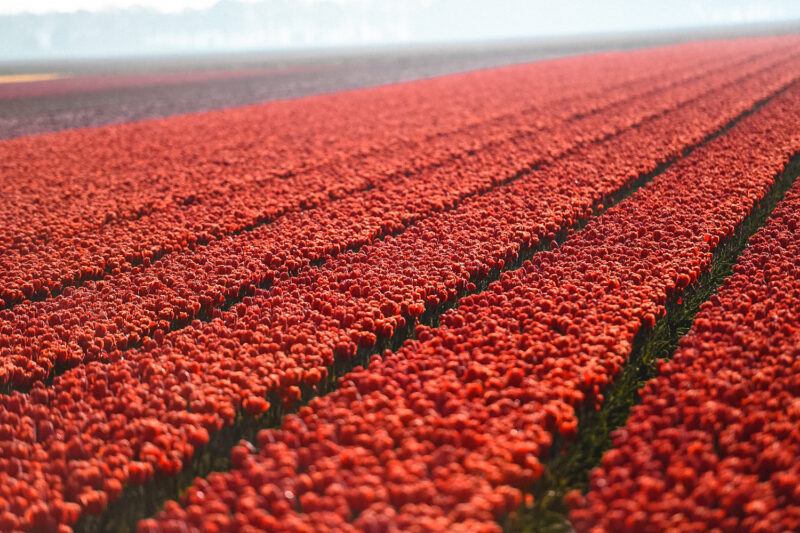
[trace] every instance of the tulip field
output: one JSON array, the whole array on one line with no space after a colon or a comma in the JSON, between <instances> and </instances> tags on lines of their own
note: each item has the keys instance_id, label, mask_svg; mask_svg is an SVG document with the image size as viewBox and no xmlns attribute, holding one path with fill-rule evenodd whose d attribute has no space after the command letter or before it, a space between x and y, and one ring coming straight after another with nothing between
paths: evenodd
<instances>
[{"instance_id":1,"label":"tulip field","mask_svg":"<svg viewBox=\"0 0 800 533\"><path fill-rule=\"evenodd\" d=\"M631 51L603 52L227 109L0 140L0 531L181 533L326 532L518 532L800 531L800 181L800 35L695 42Z\"/></svg>"}]
</instances>

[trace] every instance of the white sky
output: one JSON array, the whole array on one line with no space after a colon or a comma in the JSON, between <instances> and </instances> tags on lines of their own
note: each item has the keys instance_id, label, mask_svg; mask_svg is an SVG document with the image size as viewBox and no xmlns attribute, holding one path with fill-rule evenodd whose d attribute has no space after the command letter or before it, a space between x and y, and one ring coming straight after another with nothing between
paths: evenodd
<instances>
[{"instance_id":1,"label":"white sky","mask_svg":"<svg viewBox=\"0 0 800 533\"><path fill-rule=\"evenodd\" d=\"M167 16L160 26L142 26L142 17L130 16L129 31L109 36L91 27L93 17L75 17L77 28L63 27L68 17L30 18L28 28L17 24L17 41L5 39L0 25L0 54L16 58L52 54L63 56L98 53L138 53L144 50L172 53L203 50L280 49L314 46L359 46L383 43L436 42L556 36L655 30L778 21L800 21L800 0L291 0L275 3L271 0L227 0L237 2L265 2L264 7L277 6L268 31L258 21L240 20L242 9L219 9L219 19L209 19L204 12L194 17L202 22L195 28L180 28L179 16ZM206 10L220 0L0 0L0 14L69 12L138 7L173 13L187 9ZM330 1L339 4L335 26L326 18L331 10L315 8ZM127 19L123 16L114 20L117 27L125 26ZM446 12L455 5L464 6L457 14ZM292 16L295 4L301 16ZM265 9L259 9L260 16L264 17ZM428 18L418 19L418 12Z\"/></svg>"},{"instance_id":2,"label":"white sky","mask_svg":"<svg viewBox=\"0 0 800 533\"><path fill-rule=\"evenodd\" d=\"M800 0L686 0L680 3L684 8L688 7L692 16L700 22L710 24L741 23L793 19L800 15ZM110 8L128 8L137 6L169 13L179 12L186 9L206 9L220 0L0 0L0 14L67 12L72 12L80 10L97 11ZM631 11L641 10L643 1L649 6L646 11L652 11L649 18L658 17L658 12L671 13L670 0L630 0L628 6ZM621 0L551 0L557 2L575 3L573 7L601 8L603 14L602 6L619 7ZM345 5L379 3L384 0L326 0ZM615 18L627 19L629 14L612 8ZM293 0L299 2L312 4L322 0ZM494 0L485 0L487 8L491 9ZM265 0L235 0L241 2L259 2ZM424 4L429 0L416 0ZM596 30L604 30L599 26Z\"/></svg>"},{"instance_id":3,"label":"white sky","mask_svg":"<svg viewBox=\"0 0 800 533\"><path fill-rule=\"evenodd\" d=\"M125 8L135 6L151 8L166 12L177 12L189 8L200 9L210 7L218 0L0 0L0 13L20 13L24 12L35 13L60 12L69 12L81 10L96 11L105 8Z\"/></svg>"},{"instance_id":4,"label":"white sky","mask_svg":"<svg viewBox=\"0 0 800 533\"><path fill-rule=\"evenodd\" d=\"M210 7L220 0L0 0L0 14L64 12L72 12L80 10L96 11L108 8L127 8L135 6L154 9L164 12L177 12L187 9L202 9ZM789 7L796 8L795 2L800 2L800 0L756 0L735 2L738 6L726 6L726 0L698 0L693 7L700 12L713 11L711 18L721 19L716 22L743 22L765 20L780 18ZM340 4L379 2L382 0L332 0ZM312 2L316 0L295 0L299 2ZM238 0L246 2L256 2L261 0ZM670 0L664 0L667 9ZM487 0L487 5L491 5L492 0Z\"/></svg>"}]
</instances>

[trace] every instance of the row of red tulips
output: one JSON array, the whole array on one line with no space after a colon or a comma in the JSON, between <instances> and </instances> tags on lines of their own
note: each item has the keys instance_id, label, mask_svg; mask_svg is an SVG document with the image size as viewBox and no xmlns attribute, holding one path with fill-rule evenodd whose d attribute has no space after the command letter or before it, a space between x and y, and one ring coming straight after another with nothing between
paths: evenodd
<instances>
[{"instance_id":1,"label":"row of red tulips","mask_svg":"<svg viewBox=\"0 0 800 533\"><path fill-rule=\"evenodd\" d=\"M71 216L57 220L45 211L35 215L48 218L51 235L72 235L67 228L93 229L106 222L108 216L126 219L176 205L183 197L173 195L204 194L206 190L224 188L219 179L221 173L234 185L249 179L289 176L303 169L310 170L354 156L365 156L376 150L390 154L410 141L418 144L433 133L457 130L474 121L488 120L504 112L510 94L524 92L524 82L535 82L534 90L544 88L532 76L530 69L524 68L508 76L499 76L492 92L482 89L465 91L461 88L474 74L315 98L248 108L166 120L141 126L127 125L13 141L3 147L20 155L10 159L9 171L18 172L24 181L18 185L6 184L21 209L34 207L22 188L48 177L61 176L63 181L51 187L52 198L39 200L56 203L61 195L75 200ZM101 199L85 197L69 179L89 173L89 183L105 193ZM529 105L548 103L557 93L546 90L533 93ZM75 153L101 151L105 157L73 159L62 157L66 148ZM61 164L56 170L40 153L44 143ZM41 236L30 240L22 227L13 234L19 244L34 244ZM122 145L119 150L100 135L114 132ZM153 137L169 139L162 149L146 140ZM19 213L5 214L11 224L22 226ZM133 130L146 131L148 139L133 139ZM443 95L452 93L452 105L442 105ZM247 170L255 170L258 174L248 177ZM199 176L192 175L191 170L202 170ZM161 172L153 173L153 162ZM234 124L240 131L229 131Z\"/></svg>"},{"instance_id":2,"label":"row of red tulips","mask_svg":"<svg viewBox=\"0 0 800 533\"><path fill-rule=\"evenodd\" d=\"M353 371L340 380L340 388L286 418L281 428L258 433L259 454L246 442L233 450L234 470L197 480L178 504L169 502L157 518L140 522L139 533L186 531L501 531L496 522L520 506L523 493L542 474L542 463L557 435L570 441L578 431L577 409L603 403L602 389L617 376L629 355L634 335L662 315L667 298L677 297L709 267L716 246L733 233L771 188L790 156L800 150L800 130L794 117L800 110L800 87L795 87L680 163L628 199L596 219L554 251L537 254L518 271L504 274L483 293L462 299L458 309L444 314L440 330L419 326L416 339L397 352L374 357L366 369ZM617 465L625 469L647 438L644 434ZM653 393L655 398L676 387L685 374L679 373ZM669 472L688 488L694 486L684 467ZM704 464L705 452L698 446L689 448L693 464ZM793 434L790 425L775 419L774 431ZM767 470L786 460L782 454L769 455ZM747 419L742 426L764 427L767 419ZM628 504L621 486L612 493ZM702 419L697 405L693 421ZM764 393L770 381L762 375ZM716 367L709 357L707 371ZM746 270L751 280L756 268ZM790 485L781 477L783 491ZM783 412L776 400L775 413Z\"/></svg>"},{"instance_id":3,"label":"row of red tulips","mask_svg":"<svg viewBox=\"0 0 800 533\"><path fill-rule=\"evenodd\" d=\"M723 287L703 306L672 360L661 365L658 376L641 390L641 405L635 407L626 425L614 434L614 445L591 476L591 490L586 498L577 492L568 497L573 506L572 521L578 531L646 532L651 531L780 532L800 530L800 329L797 324L800 306L800 189L798 181L767 223L752 239Z\"/></svg>"},{"instance_id":4,"label":"row of red tulips","mask_svg":"<svg viewBox=\"0 0 800 533\"><path fill-rule=\"evenodd\" d=\"M193 180L197 174L224 184L197 190L197 185L168 183L170 190L147 190L150 204L153 197L167 197L171 208L145 214L132 220L117 220L67 236L19 246L4 253L0 261L0 297L7 305L60 293L66 287L88 280L100 279L116 272L128 270L139 262L252 228L260 223L272 221L286 213L326 204L333 199L366 189L405 174L465 172L461 167L476 164L475 157L454 161L454 155L497 149L512 136L537 137L542 145L540 151L547 154L548 140L574 134L562 121L570 116L566 110L585 115L604 109L611 112L615 104L619 109L629 105L627 101L642 92L642 86L606 92L603 97L578 98L584 105L575 106L574 100L536 110L537 126L531 126L531 114L519 113L463 130L457 135L450 132L420 145L413 143L402 149L396 147L385 156L368 159L361 157L329 164L292 177L253 178L263 172L264 161L255 161L242 178L242 168L236 168L233 175L217 172L197 162L188 168ZM743 64L737 69L718 66L724 72L707 80L693 80L685 85L717 83L752 72L777 60L780 54L774 53L759 60L734 60ZM178 170L176 161L154 162L147 171L154 175L186 174L187 169ZM71 216L48 228L52 230L71 223ZM675 82L666 74L662 74L662 86ZM127 184L140 180L120 179ZM176 194L182 198L173 206ZM110 191L94 191L104 195ZM443 166L434 171L429 168Z\"/></svg>"},{"instance_id":5,"label":"row of red tulips","mask_svg":"<svg viewBox=\"0 0 800 533\"><path fill-rule=\"evenodd\" d=\"M41 302L23 304L0 313L0 356L0 386L29 386L50 376L57 365L70 367L90 360L108 360L110 352L144 344L161 343L165 333L202 315L209 316L226 301L254 291L256 287L288 276L302 267L346 249L363 247L377 237L393 234L437 212L451 209L471 195L486 193L546 159L572 151L499 193L504 210L516 210L506 205L508 198L537 192L536 231L525 230L509 236L516 247L529 247L589 215L587 210L636 178L675 156L792 79L794 69L780 68L714 88L710 93L698 93L694 85L678 87L631 103L625 113L618 109L597 113L575 122L548 146L539 144L536 137L518 140L475 155L472 166L460 161L429 175L399 178L321 207L298 213L241 235L215 242L192 252L171 255L148 268L140 267L76 289L68 288L62 296ZM470 276L485 276L490 267L470 266ZM445 279L453 261L447 260L439 277ZM370 318L394 320L395 312ZM486 208L487 213L504 212L495 206ZM576 148L577 139L588 144ZM582 176L570 181L563 176ZM370 333L380 333L373 324Z\"/></svg>"},{"instance_id":6,"label":"row of red tulips","mask_svg":"<svg viewBox=\"0 0 800 533\"><path fill-rule=\"evenodd\" d=\"M439 78L419 82L271 104L181 118L29 138L0 144L4 172L15 178L2 184L7 207L0 215L2 249L13 243L30 246L45 237L45 228L54 236L72 235L71 231L94 228L110 217L130 218L157 208L180 203L184 195L218 187L221 173L234 183L246 178L247 170L254 170L257 176L281 176L378 149L390 155L400 142L423 140L433 132L453 131L476 120L482 121L501 114L513 114L529 107L546 107L552 100L596 95L623 82L648 79L650 69L681 74L685 64L713 66L715 62L770 49L780 44L767 39L738 43L695 43L654 51L594 55ZM55 193L41 198L31 192L44 189Z\"/></svg>"},{"instance_id":7,"label":"row of red tulips","mask_svg":"<svg viewBox=\"0 0 800 533\"><path fill-rule=\"evenodd\" d=\"M173 476L216 431L236 421L242 409L254 417L270 409L267 399L293 405L302 389L320 384L334 360L352 357L358 345L369 346L429 308L450 300L477 280L586 214L594 197L590 191L619 189L639 172L647 172L684 147L684 138L696 143L705 134L689 125L691 118L721 112L711 101L680 122L664 121L657 133L645 128L618 136L627 143L601 157L590 146L561 168L576 184L553 180L552 169L543 169L450 211L427 218L397 237L385 239L274 284L269 291L260 290L214 320L166 335L160 345L111 355L109 364L90 363L68 371L46 388L39 383L29 394L13 393L0 398L0 442L6 459L0 459L0 490L8 509L4 516L23 529L69 524L83 513L100 513L126 483L147 483L156 472ZM775 147L783 148L788 141L779 137L793 131L798 89L794 87L738 127L659 181L652 199L645 193L609 217L577 237L584 245L566 246L559 253L537 255L536 266L524 271L532 276L552 260L561 266L523 288L557 292L552 295L505 298L500 288L517 278L510 276L445 319L444 346L448 346L459 327L484 347L511 348L502 335L511 333L495 319L482 320L476 310L506 303L521 310L527 302L541 302L546 327L536 329L549 337L542 354L570 353L590 367L580 375L581 386L574 390L549 382L534 394L577 401L588 392L590 403L608 375L602 364L584 359L618 335L614 349L620 351L611 368L620 368L628 341L641 322L653 319L666 296L659 283L673 290L688 283L707 264L711 249L768 185L775 162ZM467 386L477 398L494 398L496 385L520 378L517 372L494 379L481 368L492 362L477 351L470 371L487 391ZM629 231L641 220L663 239L663 248L625 250L629 240L652 236ZM556 403L550 420L568 436L577 430L566 403ZM591 335L570 342L568 337L584 331L574 323L585 311L598 321ZM541 419L541 412L512 410L513 403L504 402L483 412L493 413ZM568 377L569 358L545 357L540 368ZM408 370L440 372L426 347ZM743 169L735 187L724 169L728 162ZM501 475L532 480L524 464ZM597 161L594 171L572 175L580 161ZM567 282L570 275L586 278L588 294ZM684 194L698 210L687 215L679 202ZM580 307L578 299L596 295L598 307ZM542 453L550 437L538 428L536 434ZM435 438L459 439L452 427ZM444 387L435 401L449 406ZM741 98L727 104L733 107L751 105ZM516 492L504 489L512 508ZM558 208L550 204L562 197L568 199ZM682 186L684 174L695 182ZM576 186L584 193L575 201Z\"/></svg>"}]
</instances>

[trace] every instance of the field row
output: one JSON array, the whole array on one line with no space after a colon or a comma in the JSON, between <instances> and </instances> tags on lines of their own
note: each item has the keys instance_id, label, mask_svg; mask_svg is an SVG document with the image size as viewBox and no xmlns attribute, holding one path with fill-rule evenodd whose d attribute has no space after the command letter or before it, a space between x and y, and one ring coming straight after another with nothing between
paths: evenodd
<instances>
[{"instance_id":1,"label":"field row","mask_svg":"<svg viewBox=\"0 0 800 533\"><path fill-rule=\"evenodd\" d=\"M683 531L795 531L800 529L800 492L799 488L800 420L800 336L796 321L800 313L800 246L800 182L791 189L766 226L755 235L722 288L703 305L689 334L684 337L673 359L660 365L659 375L641 391L641 405L635 407L626 425L614 433L614 448L604 456L601 466L592 474L590 495L571 494L568 499L573 506L572 521L578 531L648 532L679 528Z\"/></svg>"},{"instance_id":2,"label":"field row","mask_svg":"<svg viewBox=\"0 0 800 533\"><path fill-rule=\"evenodd\" d=\"M590 60L579 58L460 75L392 86L153 122L27 138L1 143L3 171L13 178L1 184L9 207L2 213L3 245L31 245L50 236L70 236L75 230L94 229L108 218L132 218L156 208L179 207L186 196L256 179L286 177L352 159L343 175L359 174L361 163L386 158L385 168L392 164L394 150L425 149L432 136L451 133L504 116L513 116L530 108L545 110L553 101L566 103L577 97L575 112L585 112L585 96L603 97L604 90L639 83L646 88L650 78L668 79L649 73L648 63L680 79L691 66L713 68L715 61L728 62L770 52L777 45L769 40L746 47L739 45L685 45L691 53L671 49L633 53L623 61L619 54L599 55ZM50 197L31 198L35 190L53 191ZM594 87L580 82L588 76L598 81ZM616 76L603 75L603 68L614 67ZM321 175L324 184L331 178Z\"/></svg>"},{"instance_id":3,"label":"field row","mask_svg":"<svg viewBox=\"0 0 800 533\"><path fill-rule=\"evenodd\" d=\"M24 526L73 523L83 513L101 513L126 485L146 483L156 474L174 476L215 433L240 418L268 412L270 401L294 405L304 389L322 383L331 365L391 335L423 312L449 302L497 269L586 217L606 199L694 145L792 80L787 70L765 69L760 75L717 90L713 97L701 97L597 143L586 145L506 185L470 199L454 209L421 219L402 233L337 256L318 268L304 268L275 282L269 290L258 289L212 321L158 336L138 350L110 351L107 364L88 363L66 372L46 387L39 381L28 394L14 393L1 397L2 445L8 459L0 459L0 480L9 509L3 516ZM620 370L634 332L660 315L667 297L678 293L707 267L713 248L728 235L766 191L798 136L791 118L797 114L798 88L793 85L722 137L701 148L636 195L597 220L555 252L534 255L534 261L477 296L462 300L459 311L444 316L442 330L419 329L417 342L343 381L341 389L301 413L305 426L292 419L262 439L263 446L306 447L328 430L307 433L310 422L337 430L349 419L356 456L372 457L402 447L388 432L410 430L409 459L446 447L441 458L455 461L437 486L430 470L406 472L426 495L435 486L443 501L416 510L402 506L413 502L381 496L380 513L362 513L358 519L395 512L413 521L431 518L431 527L474 520L490 524L496 513L519 505L517 490L534 479L554 433L572 436L577 429L572 406L603 401L599 389ZM302 504L349 520L349 507L339 509L343 496L324 493L331 480L323 474L316 503ZM302 470L297 462L292 471L264 467L259 475L289 474L260 484L297 483ZM376 426L402 405L410 423ZM348 472L343 454L316 468ZM313 456L324 462L331 442L325 437ZM474 450L465 450L460 433L475 436ZM277 505L273 512L295 513L294 501ZM507 450L517 454L522 464L502 463ZM512 408L520 393L532 408ZM104 338L110 332L95 325L94 336ZM480 432L504 438L483 442ZM523 441L535 449L510 450ZM482 482L472 479L478 470L488 475ZM378 488L387 486L386 471L382 471ZM481 490L464 492L467 481ZM375 477L364 487L376 487Z\"/></svg>"},{"instance_id":4,"label":"field row","mask_svg":"<svg viewBox=\"0 0 800 533\"><path fill-rule=\"evenodd\" d=\"M0 258L0 297L6 306L59 294L66 287L106 277L179 250L184 250L258 227L291 213L328 205L331 201L400 180L422 177L450 176L481 171L490 176L497 171L480 157L486 152L500 154L509 144L537 145L540 158L552 157L576 142L587 140L606 131L596 114L630 116L647 95L665 93L679 99L681 89L688 95L705 85L707 90L746 75L754 75L770 65L780 63L787 55L775 52L756 59L735 59L737 66L722 64L717 75L699 75L709 68L694 67L688 79L675 88L675 78L664 72L652 88L649 83L617 90L606 90L602 97L587 90L556 105L534 105L530 113L509 113L499 119L437 137L437 143L427 138L402 149L395 146L378 156L331 163L300 174L262 179L256 169L244 170L234 163L232 171L209 168L199 162L178 164L163 156L148 167L148 175L183 176L189 169L190 183L165 182L163 191L154 186L144 190L150 203L159 196L170 205L164 209L134 210L133 218L108 213L104 225L92 225L76 233L71 229L75 216L66 216L35 198L37 212L59 217L47 226L47 234L32 240L23 238L25 229L9 227L19 241ZM126 198L112 187L94 191L93 198L113 198L116 205ZM116 184L139 183L146 180L115 170ZM68 210L81 214L70 194L57 194L52 197L68 199ZM202 176L219 184L213 187L195 183ZM14 217L28 229L34 227L29 217ZM250 163L263 168L265 161L255 160ZM254 151L238 148L242 154Z\"/></svg>"},{"instance_id":5,"label":"field row","mask_svg":"<svg viewBox=\"0 0 800 533\"><path fill-rule=\"evenodd\" d=\"M396 235L413 226L417 235L435 215L474 201L484 210L473 214L454 215L457 224L473 224L464 217L480 220L492 213L507 213L506 226L525 224L521 231L509 231L506 237L518 250L533 247L583 218L606 197L694 145L793 79L795 59L751 76L679 87L628 104L624 113L616 108L575 121L561 139L542 146L538 138L520 139L479 153L469 166L460 161L429 174L396 179L367 190L232 237L213 242L194 251L170 255L153 264L145 264L76 289L68 288L60 297L18 305L12 310L0 311L0 386L26 387L47 379L57 370L96 360L106 361L115 350L162 344L164 335L199 318L215 316L219 309L317 262L350 249L358 250L378 237ZM486 256L505 261L510 251L497 249L463 252L480 263L465 266L460 283L444 292L464 289L469 279L485 277L495 263L479 266ZM374 320L389 321L395 329L403 299L395 296L387 314L381 301L366 334L381 335L381 327ZM406 304L422 302L440 288L419 287L425 278L418 274L398 287L407 287ZM456 265L447 260L436 277L443 284ZM516 213L523 207L534 210L535 217ZM562 178L567 175L581 176L570 182ZM439 304L453 296L439 295ZM401 316L409 318L408 309L401 309ZM499 242L495 236L483 242Z\"/></svg>"},{"instance_id":6,"label":"field row","mask_svg":"<svg viewBox=\"0 0 800 533\"><path fill-rule=\"evenodd\" d=\"M0 191L9 198L0 226L0 531L92 532L139 529L139 533L293 531L498 531L515 523L550 464L588 434L583 415L612 408L606 397L638 367L636 342L649 338L702 283L763 220L800 170L800 59L797 36L706 43L568 59L208 114L0 142ZM797 184L743 254L733 276L702 309L672 362L664 363L591 479L589 494L571 492L566 499L577 531L752 530L797 529L800 525L797 410L797 240L800 191Z\"/></svg>"},{"instance_id":7,"label":"field row","mask_svg":"<svg viewBox=\"0 0 800 533\"><path fill-rule=\"evenodd\" d=\"M555 437L572 440L578 432L577 409L603 403L602 391L622 371L638 330L653 326L669 298L677 298L710 267L714 249L731 236L769 191L791 157L800 150L800 130L793 119L800 107L796 86L672 168L550 252L538 253L519 270L502 275L487 291L461 300L458 308L443 315L441 329L417 328L417 338L395 353L387 353L341 379L339 389L286 418L281 428L258 433L258 455L245 443L233 450L234 470L198 480L182 499L182 505L168 504L158 519L141 522L140 532L174 531L177 525L249 531L389 531L499 531L498 521L521 505L522 494L539 476ZM632 517L625 484L605 491L624 512L609 515L599 502L585 521L587 531L598 517L613 521L608 530L618 531L618 516ZM621 466L640 460L644 436L606 464ZM684 378L681 372L667 384L651 389L654 402ZM655 499L674 511L687 507L678 494L671 500ZM689 487L695 486L683 466L670 471ZM787 456L777 452L768 459L774 470L785 464ZM696 422L700 423L699 403L693 402ZM676 421L668 416L662 418L666 428ZM641 424L641 431L654 431L652 424ZM791 432L785 422L774 431ZM754 415L760 428L768 419ZM747 447L731 437L731 446ZM702 448L688 450L703 458ZM672 438L686 434L670 429ZM631 529L647 524L646 516Z\"/></svg>"}]
</instances>

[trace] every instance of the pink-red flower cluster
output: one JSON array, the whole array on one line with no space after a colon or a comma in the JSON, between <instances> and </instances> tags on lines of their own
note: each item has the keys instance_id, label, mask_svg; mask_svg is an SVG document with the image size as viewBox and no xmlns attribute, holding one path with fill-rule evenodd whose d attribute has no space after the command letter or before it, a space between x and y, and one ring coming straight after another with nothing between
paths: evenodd
<instances>
[{"instance_id":1,"label":"pink-red flower cluster","mask_svg":"<svg viewBox=\"0 0 800 533\"><path fill-rule=\"evenodd\" d=\"M626 425L614 434L614 447L604 455L602 465L592 473L589 496L574 495L572 519L577 531L652 532L671 530L680 531L800 531L800 329L797 321L800 311L800 181L774 212L770 220L752 239L723 287L703 306L672 360L661 365L658 376L641 390L641 405L636 406Z\"/></svg>"}]
</instances>

